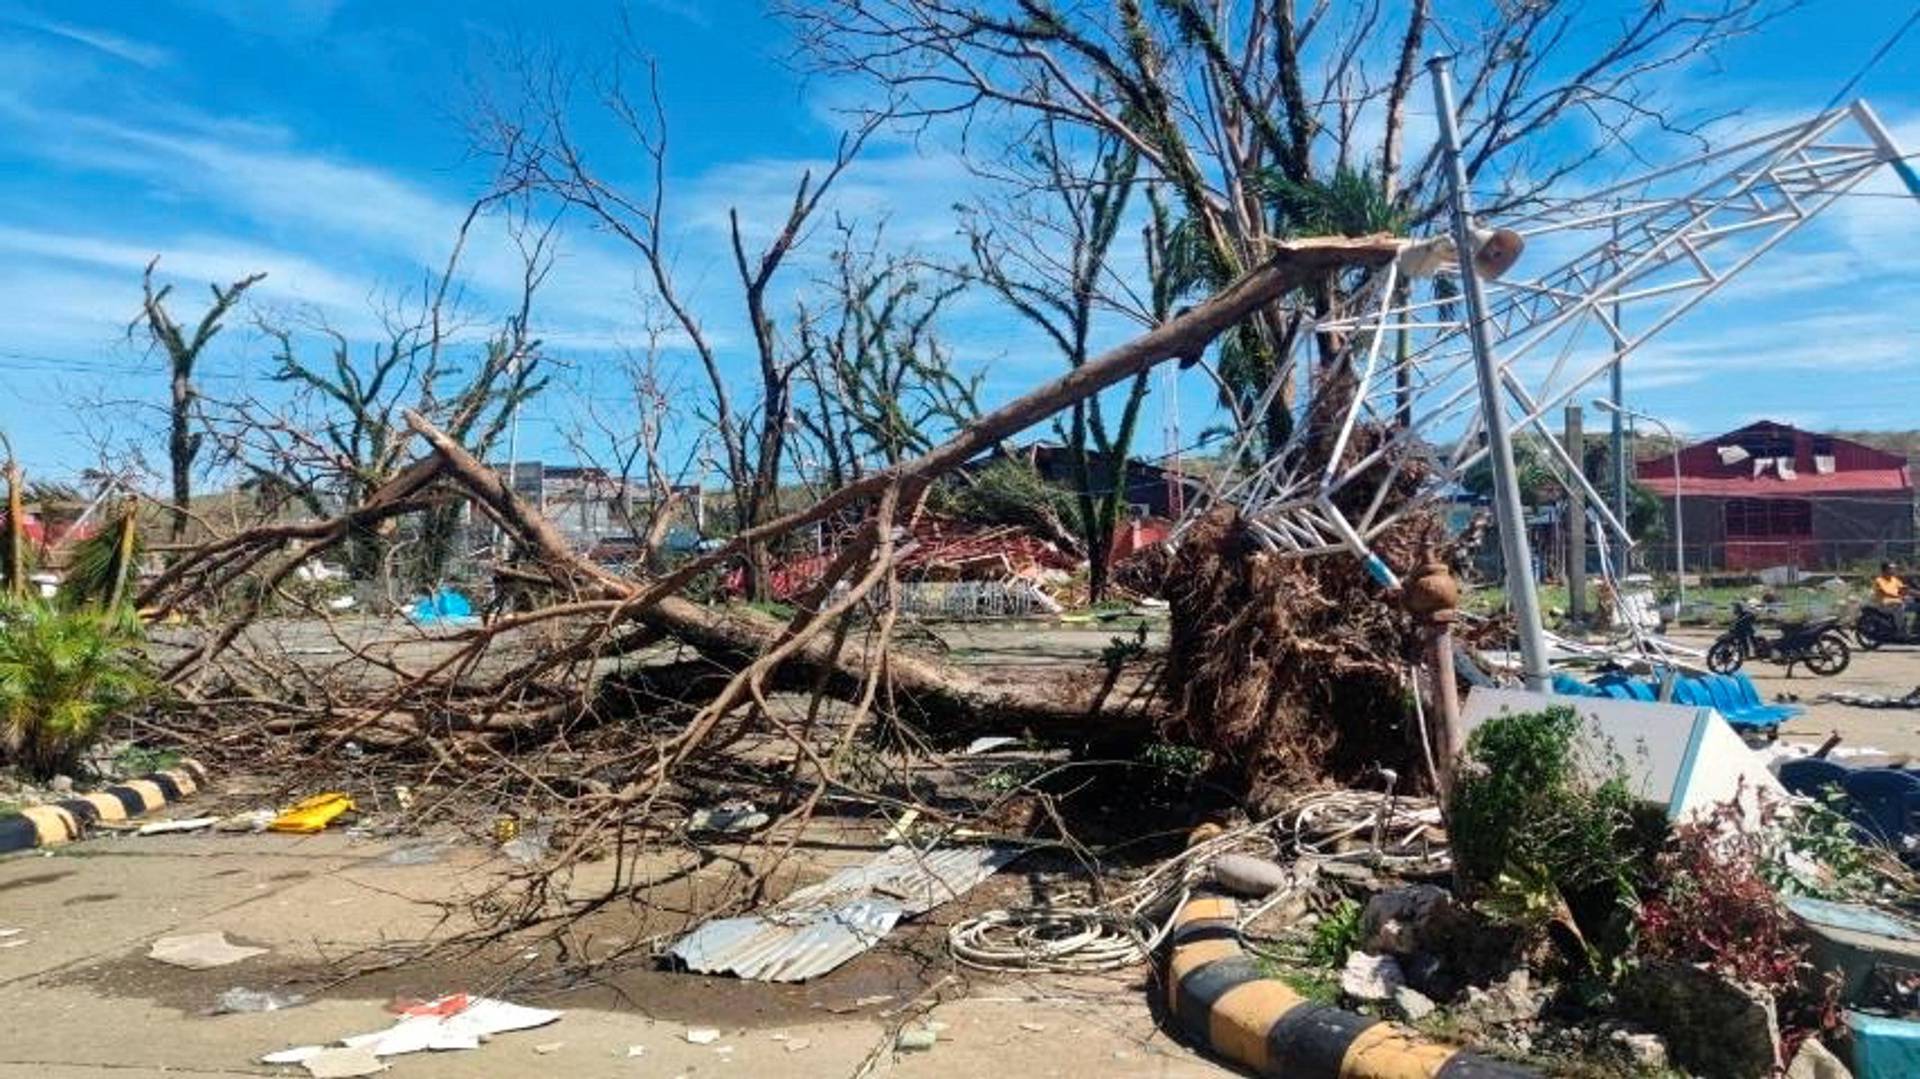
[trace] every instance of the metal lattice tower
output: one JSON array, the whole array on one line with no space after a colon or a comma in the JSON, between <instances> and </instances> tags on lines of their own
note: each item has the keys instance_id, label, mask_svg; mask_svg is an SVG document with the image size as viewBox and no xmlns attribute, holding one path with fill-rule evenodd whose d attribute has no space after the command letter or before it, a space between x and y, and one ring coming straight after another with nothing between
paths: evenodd
<instances>
[{"instance_id":1,"label":"metal lattice tower","mask_svg":"<svg viewBox=\"0 0 1920 1079\"><path fill-rule=\"evenodd\" d=\"M1553 413L1881 167L1895 167L1911 192L1920 197L1920 178L1864 101L1497 223L1526 239L1519 271L1484 283L1504 409L1515 432L1531 428L1565 484L1582 488L1606 528L1623 537L1626 530L1572 462L1548 425ZM1237 505L1269 549L1299 556L1351 550L1388 584L1396 574L1373 554L1371 541L1407 513L1461 480L1486 454L1478 391L1462 308L1447 287L1457 264L1450 242L1443 238L1409 242L1401 256L1315 331L1340 339L1338 388L1323 378L1297 413L1294 434L1275 454L1259 457L1256 419L1283 387L1272 383L1230 449L1231 480L1217 496ZM1632 332L1614 322L1614 304L1632 306ZM1417 492L1412 499L1390 497L1417 476ZM1551 266L1529 278L1526 266Z\"/></svg>"}]
</instances>

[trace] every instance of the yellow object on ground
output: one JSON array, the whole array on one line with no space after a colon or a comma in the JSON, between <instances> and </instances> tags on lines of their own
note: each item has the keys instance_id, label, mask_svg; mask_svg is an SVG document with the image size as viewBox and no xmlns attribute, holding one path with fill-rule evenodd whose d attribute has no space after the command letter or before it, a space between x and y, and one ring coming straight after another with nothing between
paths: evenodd
<instances>
[{"instance_id":1,"label":"yellow object on ground","mask_svg":"<svg viewBox=\"0 0 1920 1079\"><path fill-rule=\"evenodd\" d=\"M268 826L271 831L305 834L317 833L325 829L328 824L343 814L356 808L350 796L343 792L327 792L307 798L280 813Z\"/></svg>"}]
</instances>

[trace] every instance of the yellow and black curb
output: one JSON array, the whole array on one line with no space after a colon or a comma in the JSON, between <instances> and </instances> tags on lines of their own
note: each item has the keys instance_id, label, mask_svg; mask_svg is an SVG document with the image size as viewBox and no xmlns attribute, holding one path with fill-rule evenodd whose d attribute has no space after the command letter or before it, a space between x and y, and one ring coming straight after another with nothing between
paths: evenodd
<instances>
[{"instance_id":1,"label":"yellow and black curb","mask_svg":"<svg viewBox=\"0 0 1920 1079\"><path fill-rule=\"evenodd\" d=\"M52 804L24 807L17 816L0 819L0 854L67 843L81 838L89 826L99 821L120 822L186 799L208 780L205 768L189 758L175 768L153 772L91 793L79 795Z\"/></svg>"},{"instance_id":2,"label":"yellow and black curb","mask_svg":"<svg viewBox=\"0 0 1920 1079\"><path fill-rule=\"evenodd\" d=\"M1191 898L1176 915L1167 962L1167 1005L1177 1027L1194 1043L1262 1075L1302 1079L1516 1079L1536 1076L1536 1072L1432 1041L1403 1026L1311 1001L1277 979L1267 977L1241 947L1236 926L1237 906L1231 898L1202 893Z\"/></svg>"}]
</instances>

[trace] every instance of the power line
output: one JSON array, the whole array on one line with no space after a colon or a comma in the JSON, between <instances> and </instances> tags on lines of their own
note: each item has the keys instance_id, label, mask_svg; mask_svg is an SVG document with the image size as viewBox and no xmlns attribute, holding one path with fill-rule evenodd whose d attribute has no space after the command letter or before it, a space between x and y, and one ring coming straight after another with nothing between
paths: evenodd
<instances>
[{"instance_id":1,"label":"power line","mask_svg":"<svg viewBox=\"0 0 1920 1079\"><path fill-rule=\"evenodd\" d=\"M1831 109L1847 96L1852 90L1884 57L1916 22L1920 22L1920 4L1916 4L1912 12L1874 52L1867 60L1827 103L1825 109Z\"/></svg>"}]
</instances>

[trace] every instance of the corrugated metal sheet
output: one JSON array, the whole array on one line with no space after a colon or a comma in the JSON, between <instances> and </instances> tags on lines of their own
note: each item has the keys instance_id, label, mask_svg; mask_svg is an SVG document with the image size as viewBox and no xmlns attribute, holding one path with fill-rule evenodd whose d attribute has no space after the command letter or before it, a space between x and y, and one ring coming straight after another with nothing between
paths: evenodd
<instances>
[{"instance_id":1,"label":"corrugated metal sheet","mask_svg":"<svg viewBox=\"0 0 1920 1079\"><path fill-rule=\"evenodd\" d=\"M821 883L798 890L762 915L711 920L676 942L670 953L690 969L702 973L731 973L754 980L800 981L825 974L881 941L900 919L924 912L966 893L1021 853L1009 848L947 848L924 853L898 845L863 864L844 869Z\"/></svg>"}]
</instances>

